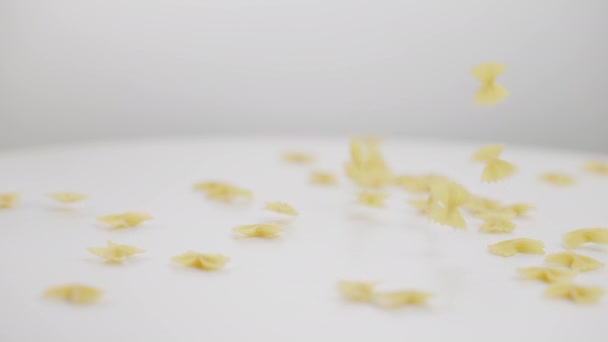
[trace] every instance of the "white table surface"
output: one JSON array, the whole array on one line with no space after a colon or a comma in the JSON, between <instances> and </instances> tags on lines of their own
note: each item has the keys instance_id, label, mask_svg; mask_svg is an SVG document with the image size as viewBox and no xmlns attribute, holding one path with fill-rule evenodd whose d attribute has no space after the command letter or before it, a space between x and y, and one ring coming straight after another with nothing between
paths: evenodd
<instances>
[{"instance_id":1,"label":"white table surface","mask_svg":"<svg viewBox=\"0 0 608 342\"><path fill-rule=\"evenodd\" d=\"M481 165L469 162L470 153L480 145L421 141L385 141L384 150L391 167L399 173L439 172L457 180L473 191L509 202L524 201L538 206L528 219L517 219L517 229L511 234L493 235L478 233L479 222L467 215L469 230L460 231L430 223L404 202L414 196L393 188L387 209L371 210L353 204L356 189L343 176L342 168L348 152L346 140L290 140L278 139L204 140L185 139L131 142L95 143L0 151L0 192L21 192L22 200L15 208L0 211L0 341L175 341L514 341L606 341L608 337L608 298L588 307L542 297L545 284L518 279L516 267L543 265L543 256L519 255L507 259L488 254L486 245L517 236L544 240L547 253L562 251L561 234L576 228L608 226L608 178L584 173L579 164L598 155L506 146L504 158L517 164L520 172L502 184L480 184ZM344 301L336 289L337 280L379 281L385 288L419 288L436 294L427 308L409 307L391 311ZM279 240L234 239L231 227L281 217L261 210L266 201L285 200L301 212ZM254 201L248 205L232 205L210 202L190 188L198 180L226 180L254 191ZM106 291L99 304L81 307L42 298L41 293L46 287L71 282L90 284ZM171 264L170 257L191 250L224 253L232 259L226 269L215 273L186 269ZM87 252L86 247L103 246L108 239L144 248L147 252L119 266L109 266ZM95 217L124 211L141 211L151 213L156 219L134 229L111 231L96 224ZM320 159L312 167L286 164L278 158L286 148L312 152ZM538 174L547 171L570 172L578 181L575 186L559 188L537 181ZM67 210L45 195L57 191L76 191L91 195L85 202ZM340 174L340 185L326 188L308 184L308 174L311 169L333 170ZM608 268L576 276L579 284L608 286ZM581 247L580 252L608 263L608 247Z\"/></svg>"}]
</instances>

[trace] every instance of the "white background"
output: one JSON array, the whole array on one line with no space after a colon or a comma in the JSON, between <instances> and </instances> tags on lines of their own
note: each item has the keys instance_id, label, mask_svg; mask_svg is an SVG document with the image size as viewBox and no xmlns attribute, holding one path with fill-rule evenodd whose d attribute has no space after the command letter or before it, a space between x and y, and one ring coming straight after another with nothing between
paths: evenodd
<instances>
[{"instance_id":1,"label":"white background","mask_svg":"<svg viewBox=\"0 0 608 342\"><path fill-rule=\"evenodd\" d=\"M0 146L26 145L50 142L149 136L223 134L270 135L343 135L365 133L502 141L608 151L608 95L608 49L605 42L608 31L608 0L534 0L442 0L126 0L0 0ZM473 65L490 60L502 61L510 68L500 80L513 95L495 108L476 108L471 100L476 84L468 72Z\"/></svg>"}]
</instances>

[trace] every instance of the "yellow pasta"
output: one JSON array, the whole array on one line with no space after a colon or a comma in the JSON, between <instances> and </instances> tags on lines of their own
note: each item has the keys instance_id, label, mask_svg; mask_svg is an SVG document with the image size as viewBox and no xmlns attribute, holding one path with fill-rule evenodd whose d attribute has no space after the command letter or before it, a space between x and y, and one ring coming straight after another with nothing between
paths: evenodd
<instances>
[{"instance_id":1,"label":"yellow pasta","mask_svg":"<svg viewBox=\"0 0 608 342\"><path fill-rule=\"evenodd\" d=\"M406 191L413 193L426 193L430 192L431 185L438 182L449 182L450 180L446 177L438 175L430 174L426 175L401 175L394 178L394 181L396 185L401 187Z\"/></svg>"},{"instance_id":2,"label":"yellow pasta","mask_svg":"<svg viewBox=\"0 0 608 342\"><path fill-rule=\"evenodd\" d=\"M64 192L60 193L55 193L49 194L49 196L59 202L66 203L75 203L84 200L86 197L86 195L78 193L72 192Z\"/></svg>"},{"instance_id":3,"label":"yellow pasta","mask_svg":"<svg viewBox=\"0 0 608 342\"><path fill-rule=\"evenodd\" d=\"M477 66L472 69L471 72L474 77L481 82L481 86L476 93L474 97L474 102L479 105L492 105L499 102L509 95L508 91L502 86L495 82L496 77L503 73L506 69L505 65L494 63L485 63Z\"/></svg>"},{"instance_id":4,"label":"yellow pasta","mask_svg":"<svg viewBox=\"0 0 608 342\"><path fill-rule=\"evenodd\" d=\"M391 184L394 178L392 173L379 150L379 146L373 143L351 139L350 146L351 160L345 164L346 175L357 185L365 187L382 187Z\"/></svg>"},{"instance_id":5,"label":"yellow pasta","mask_svg":"<svg viewBox=\"0 0 608 342\"><path fill-rule=\"evenodd\" d=\"M145 252L143 250L133 246L127 245L122 245L115 243L111 241L107 241L107 247L96 248L92 247L88 249L91 253L95 255L105 259L109 263L120 263L132 255Z\"/></svg>"},{"instance_id":6,"label":"yellow pasta","mask_svg":"<svg viewBox=\"0 0 608 342\"><path fill-rule=\"evenodd\" d=\"M480 232L491 233L509 233L513 231L516 225L511 221L511 216L500 213L496 213L488 212L480 216L484 221L480 228Z\"/></svg>"},{"instance_id":7,"label":"yellow pasta","mask_svg":"<svg viewBox=\"0 0 608 342\"><path fill-rule=\"evenodd\" d=\"M518 271L524 279L533 280L537 280L549 283L553 283L567 281L571 280L575 276L577 272L570 270L562 269L558 268L544 267L529 267L525 268L519 268Z\"/></svg>"},{"instance_id":8,"label":"yellow pasta","mask_svg":"<svg viewBox=\"0 0 608 342\"><path fill-rule=\"evenodd\" d=\"M330 172L314 171L310 173L310 181L312 184L321 185L333 185L337 183L337 181L336 176L332 173Z\"/></svg>"},{"instance_id":9,"label":"yellow pasta","mask_svg":"<svg viewBox=\"0 0 608 342\"><path fill-rule=\"evenodd\" d=\"M194 189L196 190L205 192L208 199L216 200L226 202L230 202L239 199L251 200L253 196L251 191L238 187L228 183L215 181L208 181L206 182L199 182L194 185Z\"/></svg>"},{"instance_id":10,"label":"yellow pasta","mask_svg":"<svg viewBox=\"0 0 608 342\"><path fill-rule=\"evenodd\" d=\"M128 228L137 226L145 221L152 219L152 216L144 213L134 212L126 212L124 213L118 214L99 217L97 219L101 222L109 225L113 228L116 229Z\"/></svg>"},{"instance_id":11,"label":"yellow pasta","mask_svg":"<svg viewBox=\"0 0 608 342\"><path fill-rule=\"evenodd\" d=\"M478 196L470 196L468 200L463 205L464 208L470 211L475 214L481 214L487 212L496 210L502 207L502 205L499 201L491 199Z\"/></svg>"},{"instance_id":12,"label":"yellow pasta","mask_svg":"<svg viewBox=\"0 0 608 342\"><path fill-rule=\"evenodd\" d=\"M388 196L387 194L367 191L363 191L358 193L357 203L363 205L370 207L380 208L386 207L385 201Z\"/></svg>"},{"instance_id":13,"label":"yellow pasta","mask_svg":"<svg viewBox=\"0 0 608 342\"><path fill-rule=\"evenodd\" d=\"M276 212L284 214L293 216L297 216L298 212L292 207L288 204L283 202L270 202L266 204L265 209Z\"/></svg>"},{"instance_id":14,"label":"yellow pasta","mask_svg":"<svg viewBox=\"0 0 608 342\"><path fill-rule=\"evenodd\" d=\"M103 293L102 291L96 288L90 286L75 284L70 284L48 288L44 293L46 297L64 300L71 303L78 304L90 304L97 301Z\"/></svg>"},{"instance_id":15,"label":"yellow pasta","mask_svg":"<svg viewBox=\"0 0 608 342\"><path fill-rule=\"evenodd\" d=\"M526 238L518 238L516 239L508 240L493 244L488 247L490 253L500 256L505 257L509 257L519 253L526 254L544 254L544 244L542 241Z\"/></svg>"},{"instance_id":16,"label":"yellow pasta","mask_svg":"<svg viewBox=\"0 0 608 342\"><path fill-rule=\"evenodd\" d=\"M338 289L346 299L353 301L362 302L370 302L374 294L375 283L364 282L344 281L340 281L338 284Z\"/></svg>"},{"instance_id":17,"label":"yellow pasta","mask_svg":"<svg viewBox=\"0 0 608 342\"><path fill-rule=\"evenodd\" d=\"M561 186L571 185L575 183L575 179L571 176L563 173L550 172L548 173L540 174L539 179L545 182L550 183L554 185Z\"/></svg>"},{"instance_id":18,"label":"yellow pasta","mask_svg":"<svg viewBox=\"0 0 608 342\"><path fill-rule=\"evenodd\" d=\"M515 216L522 216L529 212L530 211L534 210L536 208L534 206L526 203L518 203L510 205L501 208L500 210L504 212L509 213Z\"/></svg>"},{"instance_id":19,"label":"yellow pasta","mask_svg":"<svg viewBox=\"0 0 608 342\"><path fill-rule=\"evenodd\" d=\"M480 148L473 154L471 159L475 161L486 162L490 160L498 158L502 152L504 147L503 144L493 144L491 145L487 145Z\"/></svg>"},{"instance_id":20,"label":"yellow pasta","mask_svg":"<svg viewBox=\"0 0 608 342\"><path fill-rule=\"evenodd\" d=\"M572 231L565 234L564 233L563 240L567 248L575 248L580 246L586 243L608 244L608 228L585 228Z\"/></svg>"},{"instance_id":21,"label":"yellow pasta","mask_svg":"<svg viewBox=\"0 0 608 342\"><path fill-rule=\"evenodd\" d=\"M284 153L283 152L282 159L285 161L290 163L299 164L309 164L314 162L315 160L314 156L310 154L301 152L293 151L288 151Z\"/></svg>"},{"instance_id":22,"label":"yellow pasta","mask_svg":"<svg viewBox=\"0 0 608 342\"><path fill-rule=\"evenodd\" d=\"M561 252L548 255L545 259L545 262L548 263L562 265L568 267L574 271L581 272L586 272L596 270L604 267L604 264L601 262L592 258L572 252Z\"/></svg>"},{"instance_id":23,"label":"yellow pasta","mask_svg":"<svg viewBox=\"0 0 608 342\"><path fill-rule=\"evenodd\" d=\"M583 166L583 169L588 172L597 174L602 175L608 175L608 162L606 163L601 162L597 161L588 161L590 162L586 162Z\"/></svg>"},{"instance_id":24,"label":"yellow pasta","mask_svg":"<svg viewBox=\"0 0 608 342\"><path fill-rule=\"evenodd\" d=\"M401 291L379 292L374 293L373 298L373 303L379 306L389 308L395 308L410 305L420 305L425 304L432 294L416 290L399 290Z\"/></svg>"},{"instance_id":25,"label":"yellow pasta","mask_svg":"<svg viewBox=\"0 0 608 342\"><path fill-rule=\"evenodd\" d=\"M199 269L209 271L214 271L223 268L225 264L229 262L229 258L221 254L207 254L199 253L192 251L187 251L186 253L173 257L172 261L185 266Z\"/></svg>"},{"instance_id":26,"label":"yellow pasta","mask_svg":"<svg viewBox=\"0 0 608 342\"><path fill-rule=\"evenodd\" d=\"M4 209L13 207L18 201L20 196L16 193L0 193L0 209Z\"/></svg>"},{"instance_id":27,"label":"yellow pasta","mask_svg":"<svg viewBox=\"0 0 608 342\"><path fill-rule=\"evenodd\" d=\"M430 207L429 218L434 221L443 225L447 225L456 228L466 228L466 223L460 211L459 207L465 204L469 198L469 193L465 188L458 184L453 182L436 182L431 187L430 199L433 203Z\"/></svg>"},{"instance_id":28,"label":"yellow pasta","mask_svg":"<svg viewBox=\"0 0 608 342\"><path fill-rule=\"evenodd\" d=\"M589 304L597 302L604 295L604 291L601 287L595 286L580 286L570 282L560 282L548 286L544 294L549 297L569 299L578 304Z\"/></svg>"},{"instance_id":29,"label":"yellow pasta","mask_svg":"<svg viewBox=\"0 0 608 342\"><path fill-rule=\"evenodd\" d=\"M284 230L276 224L272 223L262 224L244 225L235 227L234 231L246 237L267 238L273 238L277 237L279 233L283 232Z\"/></svg>"},{"instance_id":30,"label":"yellow pasta","mask_svg":"<svg viewBox=\"0 0 608 342\"><path fill-rule=\"evenodd\" d=\"M514 174L517 168L511 163L504 160L498 159L492 159L487 161L486 165L482 173L481 180L486 183L491 183L499 181L507 178Z\"/></svg>"}]
</instances>

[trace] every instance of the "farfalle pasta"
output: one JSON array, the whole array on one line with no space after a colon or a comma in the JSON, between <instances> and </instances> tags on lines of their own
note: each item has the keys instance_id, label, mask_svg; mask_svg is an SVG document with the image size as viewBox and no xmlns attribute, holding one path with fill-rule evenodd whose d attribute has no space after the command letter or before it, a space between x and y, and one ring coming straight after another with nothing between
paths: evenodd
<instances>
[{"instance_id":1,"label":"farfalle pasta","mask_svg":"<svg viewBox=\"0 0 608 342\"><path fill-rule=\"evenodd\" d=\"M538 240L526 238L518 238L504 241L488 246L489 253L496 255L504 257L509 257L519 253L524 254L544 254L544 243Z\"/></svg>"},{"instance_id":2,"label":"farfalle pasta","mask_svg":"<svg viewBox=\"0 0 608 342\"><path fill-rule=\"evenodd\" d=\"M472 76L480 81L481 85L475 94L474 99L475 103L482 106L493 105L501 101L509 95L508 91L501 85L495 82L496 78L506 70L506 66L496 63L485 63L474 67L471 71Z\"/></svg>"},{"instance_id":3,"label":"farfalle pasta","mask_svg":"<svg viewBox=\"0 0 608 342\"><path fill-rule=\"evenodd\" d=\"M63 300L75 304L90 304L99 300L103 293L102 291L94 287L85 285L75 284L69 284L49 288L44 292L44 296L51 298Z\"/></svg>"},{"instance_id":4,"label":"farfalle pasta","mask_svg":"<svg viewBox=\"0 0 608 342\"><path fill-rule=\"evenodd\" d=\"M504 146L500 144L495 144L484 146L479 149L473 154L472 159L478 161L485 163L484 169L482 172L481 181L483 182L490 183L499 181L509 177L516 171L516 167L511 163L499 158Z\"/></svg>"},{"instance_id":5,"label":"farfalle pasta","mask_svg":"<svg viewBox=\"0 0 608 342\"><path fill-rule=\"evenodd\" d=\"M292 216L297 216L298 212L292 207L288 204L284 202L270 202L266 204L265 209L279 213L280 213Z\"/></svg>"},{"instance_id":6,"label":"farfalle pasta","mask_svg":"<svg viewBox=\"0 0 608 342\"><path fill-rule=\"evenodd\" d=\"M575 183L575 179L571 176L567 174L563 173L552 172L548 172L548 173L541 174L539 177L540 180L557 186L564 186L571 185Z\"/></svg>"},{"instance_id":7,"label":"farfalle pasta","mask_svg":"<svg viewBox=\"0 0 608 342\"><path fill-rule=\"evenodd\" d=\"M85 199L87 196L83 194L74 192L62 192L60 193L53 193L49 194L50 197L59 202L69 204L79 202Z\"/></svg>"},{"instance_id":8,"label":"farfalle pasta","mask_svg":"<svg viewBox=\"0 0 608 342\"><path fill-rule=\"evenodd\" d=\"M283 232L284 230L276 224L272 223L267 223L263 224L259 224L245 225L238 226L233 229L234 231L242 236L246 237L263 238L273 238L277 237L279 233Z\"/></svg>"},{"instance_id":9,"label":"farfalle pasta","mask_svg":"<svg viewBox=\"0 0 608 342\"><path fill-rule=\"evenodd\" d=\"M287 162L297 164L309 164L314 162L316 158L312 155L308 153L301 152L295 151L287 151L282 154L282 159Z\"/></svg>"},{"instance_id":10,"label":"farfalle pasta","mask_svg":"<svg viewBox=\"0 0 608 342\"><path fill-rule=\"evenodd\" d=\"M608 244L608 228L584 228L568 232L569 233L564 234L563 239L564 243L567 248L575 248L580 246L586 243Z\"/></svg>"},{"instance_id":11,"label":"farfalle pasta","mask_svg":"<svg viewBox=\"0 0 608 342\"><path fill-rule=\"evenodd\" d=\"M596 174L601 175L608 175L608 162L591 161L587 161L589 162L584 163L583 168L585 171Z\"/></svg>"},{"instance_id":12,"label":"farfalle pasta","mask_svg":"<svg viewBox=\"0 0 608 342\"><path fill-rule=\"evenodd\" d=\"M401 290L397 291L378 292L374 293L372 302L376 305L387 308L396 308L411 305L421 305L425 304L432 295L431 293L421 291L417 290Z\"/></svg>"},{"instance_id":13,"label":"farfalle pasta","mask_svg":"<svg viewBox=\"0 0 608 342\"><path fill-rule=\"evenodd\" d=\"M103 216L97 218L97 220L108 225L112 228L117 229L135 227L148 220L152 219L151 215L145 213L135 212L125 212L125 213Z\"/></svg>"},{"instance_id":14,"label":"farfalle pasta","mask_svg":"<svg viewBox=\"0 0 608 342\"><path fill-rule=\"evenodd\" d=\"M573 270L579 272L586 272L596 270L605 267L603 263L590 257L571 252L561 252L548 255L545 259L546 263L562 265L568 267Z\"/></svg>"},{"instance_id":15,"label":"farfalle pasta","mask_svg":"<svg viewBox=\"0 0 608 342\"><path fill-rule=\"evenodd\" d=\"M578 304L589 304L597 302L603 296L604 292L603 288L596 286L580 286L570 282L559 282L557 283L551 284L546 288L545 293L546 296L556 298L563 298L571 300Z\"/></svg>"},{"instance_id":16,"label":"farfalle pasta","mask_svg":"<svg viewBox=\"0 0 608 342\"><path fill-rule=\"evenodd\" d=\"M334 185L337 183L337 179L335 175L334 174L330 172L320 171L312 171L310 174L310 181L312 184L319 185Z\"/></svg>"},{"instance_id":17,"label":"farfalle pasta","mask_svg":"<svg viewBox=\"0 0 608 342\"><path fill-rule=\"evenodd\" d=\"M350 152L351 160L345 164L345 171L347 176L357 185L365 187L382 187L391 184L394 178L391 171L380 152L378 144L351 139L350 146Z\"/></svg>"},{"instance_id":18,"label":"farfalle pasta","mask_svg":"<svg viewBox=\"0 0 608 342\"><path fill-rule=\"evenodd\" d=\"M134 254L143 253L144 250L133 246L127 245L123 245L115 243L111 241L107 241L107 247L92 247L88 248L89 252L106 260L106 262L111 263L117 264L122 262Z\"/></svg>"},{"instance_id":19,"label":"farfalle pasta","mask_svg":"<svg viewBox=\"0 0 608 342\"><path fill-rule=\"evenodd\" d=\"M358 193L357 198L357 203L366 206L376 208L381 208L386 207L385 201L388 196L387 194L383 193L364 191Z\"/></svg>"},{"instance_id":20,"label":"farfalle pasta","mask_svg":"<svg viewBox=\"0 0 608 342\"><path fill-rule=\"evenodd\" d=\"M199 253L192 251L187 251L186 253L173 257L172 261L187 267L196 268L207 271L215 271L220 269L224 267L226 263L228 263L230 259L222 254L209 254Z\"/></svg>"},{"instance_id":21,"label":"farfalle pasta","mask_svg":"<svg viewBox=\"0 0 608 342\"><path fill-rule=\"evenodd\" d=\"M234 185L225 182L213 181L206 181L197 183L192 187L196 190L205 192L207 198L213 200L225 202L229 202L241 199L247 200L251 200L253 196L252 192Z\"/></svg>"},{"instance_id":22,"label":"farfalle pasta","mask_svg":"<svg viewBox=\"0 0 608 342\"><path fill-rule=\"evenodd\" d=\"M470 194L463 186L453 182L436 182L431 187L430 199L433 203L430 208L429 217L432 221L455 228L466 228L466 223L459 208L468 201Z\"/></svg>"},{"instance_id":23,"label":"farfalle pasta","mask_svg":"<svg viewBox=\"0 0 608 342\"><path fill-rule=\"evenodd\" d=\"M374 292L375 283L364 282L346 281L339 281L338 284L338 289L346 299L353 301L360 302L371 302Z\"/></svg>"},{"instance_id":24,"label":"farfalle pasta","mask_svg":"<svg viewBox=\"0 0 608 342\"><path fill-rule=\"evenodd\" d=\"M13 207L18 201L20 196L16 193L0 193L0 209L5 209Z\"/></svg>"},{"instance_id":25,"label":"farfalle pasta","mask_svg":"<svg viewBox=\"0 0 608 342\"><path fill-rule=\"evenodd\" d=\"M478 216L483 220L483 224L480 227L480 231L486 233L509 233L513 231L516 225L511 221L511 215L498 212L488 212Z\"/></svg>"},{"instance_id":26,"label":"farfalle pasta","mask_svg":"<svg viewBox=\"0 0 608 342\"><path fill-rule=\"evenodd\" d=\"M549 283L554 283L558 282L569 281L578 273L572 270L558 268L546 267L528 267L526 268L519 268L518 271L519 273L524 279L541 281Z\"/></svg>"}]
</instances>

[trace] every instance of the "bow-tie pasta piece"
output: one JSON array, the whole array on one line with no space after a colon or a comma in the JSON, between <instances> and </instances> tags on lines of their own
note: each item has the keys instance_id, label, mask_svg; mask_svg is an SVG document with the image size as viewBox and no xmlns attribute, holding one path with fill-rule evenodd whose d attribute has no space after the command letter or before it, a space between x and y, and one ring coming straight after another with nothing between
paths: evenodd
<instances>
[{"instance_id":1,"label":"bow-tie pasta piece","mask_svg":"<svg viewBox=\"0 0 608 342\"><path fill-rule=\"evenodd\" d=\"M544 294L549 297L569 299L578 304L589 304L597 302L604 295L604 291L601 287L595 286L580 286L570 282L559 282L548 286Z\"/></svg>"},{"instance_id":2,"label":"bow-tie pasta piece","mask_svg":"<svg viewBox=\"0 0 608 342\"><path fill-rule=\"evenodd\" d=\"M350 144L351 160L345 164L345 171L347 176L357 185L365 187L371 187L376 188L385 186L393 183L394 179L392 172L386 163L379 149L379 145L368 141L360 141L352 138Z\"/></svg>"},{"instance_id":3,"label":"bow-tie pasta piece","mask_svg":"<svg viewBox=\"0 0 608 342\"><path fill-rule=\"evenodd\" d=\"M363 191L358 193L357 203L366 206L376 208L382 208L386 207L385 201L389 194L382 193Z\"/></svg>"},{"instance_id":4,"label":"bow-tie pasta piece","mask_svg":"<svg viewBox=\"0 0 608 342\"><path fill-rule=\"evenodd\" d=\"M338 289L346 299L353 301L362 302L370 302L374 294L375 283L364 282L344 281L340 281L338 284Z\"/></svg>"},{"instance_id":5,"label":"bow-tie pasta piece","mask_svg":"<svg viewBox=\"0 0 608 342\"><path fill-rule=\"evenodd\" d=\"M473 154L471 158L473 161L486 162L493 159L497 159L501 154L503 150L504 146L503 144L493 144L491 145L485 145L480 148Z\"/></svg>"},{"instance_id":6,"label":"bow-tie pasta piece","mask_svg":"<svg viewBox=\"0 0 608 342\"><path fill-rule=\"evenodd\" d=\"M608 244L608 228L583 228L566 233L563 237L563 241L567 248L575 248L580 246L586 243Z\"/></svg>"},{"instance_id":7,"label":"bow-tie pasta piece","mask_svg":"<svg viewBox=\"0 0 608 342\"><path fill-rule=\"evenodd\" d=\"M433 203L430 208L429 217L431 220L443 225L447 225L459 229L466 228L466 223L461 213L459 208L465 204L469 200L470 194L463 186L454 182L436 182L431 187L430 199Z\"/></svg>"},{"instance_id":8,"label":"bow-tie pasta piece","mask_svg":"<svg viewBox=\"0 0 608 342\"><path fill-rule=\"evenodd\" d=\"M516 225L511 221L511 216L508 214L487 212L478 216L484 221L480 228L480 231L486 233L509 233L513 231Z\"/></svg>"},{"instance_id":9,"label":"bow-tie pasta piece","mask_svg":"<svg viewBox=\"0 0 608 342\"><path fill-rule=\"evenodd\" d=\"M525 203L517 203L511 205L505 206L500 209L502 211L510 213L518 217L523 216L529 212L535 209L535 206Z\"/></svg>"},{"instance_id":10,"label":"bow-tie pasta piece","mask_svg":"<svg viewBox=\"0 0 608 342\"><path fill-rule=\"evenodd\" d=\"M273 238L278 237L278 234L284 231L283 229L276 224L272 223L262 224L243 225L235 227L234 230L237 233L245 237L266 238Z\"/></svg>"},{"instance_id":11,"label":"bow-tie pasta piece","mask_svg":"<svg viewBox=\"0 0 608 342\"><path fill-rule=\"evenodd\" d=\"M373 301L376 305L387 308L396 308L411 305L421 305L425 304L432 295L432 294L426 292L415 290L399 290L401 291L380 292L374 293L373 297Z\"/></svg>"},{"instance_id":12,"label":"bow-tie pasta piece","mask_svg":"<svg viewBox=\"0 0 608 342\"><path fill-rule=\"evenodd\" d=\"M90 304L96 302L100 298L103 293L102 291L94 287L76 284L68 284L70 285L65 285L48 288L44 293L46 297L64 300L71 303L78 304Z\"/></svg>"},{"instance_id":13,"label":"bow-tie pasta piece","mask_svg":"<svg viewBox=\"0 0 608 342\"><path fill-rule=\"evenodd\" d=\"M223 268L226 263L229 262L229 258L221 254L208 254L198 253L193 251L189 251L185 253L174 257L173 256L172 261L188 267L197 268L203 270L210 271L214 271Z\"/></svg>"},{"instance_id":14,"label":"bow-tie pasta piece","mask_svg":"<svg viewBox=\"0 0 608 342\"><path fill-rule=\"evenodd\" d=\"M116 229L135 227L139 225L145 221L152 219L152 216L144 213L134 212L127 212L119 214L98 217L98 221L107 224L113 228Z\"/></svg>"},{"instance_id":15,"label":"bow-tie pasta piece","mask_svg":"<svg viewBox=\"0 0 608 342\"><path fill-rule=\"evenodd\" d=\"M337 182L336 176L332 173L331 172L317 171L313 171L310 175L310 181L312 184L321 185L335 185Z\"/></svg>"},{"instance_id":16,"label":"bow-tie pasta piece","mask_svg":"<svg viewBox=\"0 0 608 342\"><path fill-rule=\"evenodd\" d=\"M552 283L571 280L575 276L577 272L570 270L557 268L547 267L528 267L518 269L518 271L524 279L533 280L537 280L549 283Z\"/></svg>"},{"instance_id":17,"label":"bow-tie pasta piece","mask_svg":"<svg viewBox=\"0 0 608 342\"><path fill-rule=\"evenodd\" d=\"M122 262L134 254L142 253L145 251L133 246L127 245L123 245L115 243L111 241L107 241L107 247L102 247L98 248L92 247L88 249L91 253L95 255L105 259L107 263L112 263L117 264Z\"/></svg>"},{"instance_id":18,"label":"bow-tie pasta piece","mask_svg":"<svg viewBox=\"0 0 608 342\"><path fill-rule=\"evenodd\" d=\"M600 175L608 175L608 163L605 163L597 161L588 161L590 162L586 162L583 166L583 169L588 172L593 173Z\"/></svg>"},{"instance_id":19,"label":"bow-tie pasta piece","mask_svg":"<svg viewBox=\"0 0 608 342\"><path fill-rule=\"evenodd\" d=\"M206 181L197 183L193 186L194 190L203 191L208 199L225 202L230 202L241 199L247 200L251 200L253 196L251 191L244 189L228 183L215 181Z\"/></svg>"},{"instance_id":20,"label":"bow-tie pasta piece","mask_svg":"<svg viewBox=\"0 0 608 342\"><path fill-rule=\"evenodd\" d=\"M548 173L540 174L539 179L542 181L558 186L564 186L571 185L575 183L575 179L571 176L567 174L554 172L550 172Z\"/></svg>"},{"instance_id":21,"label":"bow-tie pasta piece","mask_svg":"<svg viewBox=\"0 0 608 342\"><path fill-rule=\"evenodd\" d=\"M476 104L484 106L493 105L503 100L507 96L509 95L508 91L502 86L495 82L495 79L506 70L506 66L496 63L485 63L474 67L471 71L473 77L480 81L481 85L474 97L474 101Z\"/></svg>"},{"instance_id":22,"label":"bow-tie pasta piece","mask_svg":"<svg viewBox=\"0 0 608 342\"><path fill-rule=\"evenodd\" d=\"M446 177L440 175L430 174L425 175L404 175L398 176L394 178L394 183L406 191L412 193L429 193L431 189L432 184L439 182L450 182L451 180Z\"/></svg>"},{"instance_id":23,"label":"bow-tie pasta piece","mask_svg":"<svg viewBox=\"0 0 608 342\"><path fill-rule=\"evenodd\" d=\"M511 163L504 160L498 159L493 159L488 161L482 173L481 180L485 183L491 183L500 181L509 177L515 173L516 167Z\"/></svg>"},{"instance_id":24,"label":"bow-tie pasta piece","mask_svg":"<svg viewBox=\"0 0 608 342\"><path fill-rule=\"evenodd\" d=\"M544 244L542 241L526 238L518 238L516 239L508 240L493 244L488 247L490 253L500 256L505 257L509 257L519 253L524 254L544 254Z\"/></svg>"},{"instance_id":25,"label":"bow-tie pasta piece","mask_svg":"<svg viewBox=\"0 0 608 342\"><path fill-rule=\"evenodd\" d=\"M0 193L0 209L5 209L13 207L18 201L20 196L16 193Z\"/></svg>"},{"instance_id":26,"label":"bow-tie pasta piece","mask_svg":"<svg viewBox=\"0 0 608 342\"><path fill-rule=\"evenodd\" d=\"M283 202L270 202L266 204L265 209L279 213L280 213L293 216L297 216L298 212L292 207L288 204Z\"/></svg>"},{"instance_id":27,"label":"bow-tie pasta piece","mask_svg":"<svg viewBox=\"0 0 608 342\"><path fill-rule=\"evenodd\" d=\"M293 151L288 151L284 153L283 152L282 159L285 161L290 163L299 164L309 164L314 162L315 160L314 156L310 154L301 152Z\"/></svg>"},{"instance_id":28,"label":"bow-tie pasta piece","mask_svg":"<svg viewBox=\"0 0 608 342\"><path fill-rule=\"evenodd\" d=\"M551 254L545 258L545 262L548 263L562 265L568 267L574 271L581 272L586 272L596 270L605 267L603 263L599 261L589 257L572 252L561 252L557 253Z\"/></svg>"},{"instance_id":29,"label":"bow-tie pasta piece","mask_svg":"<svg viewBox=\"0 0 608 342\"><path fill-rule=\"evenodd\" d=\"M49 194L50 197L59 202L69 204L79 202L85 199L86 195L80 193L72 192L63 192L61 193L55 193Z\"/></svg>"}]
</instances>

